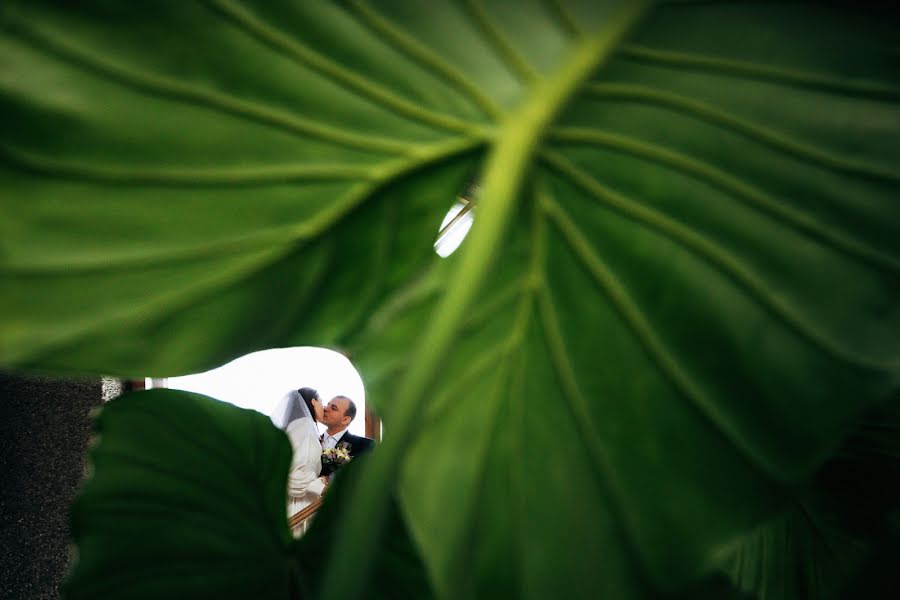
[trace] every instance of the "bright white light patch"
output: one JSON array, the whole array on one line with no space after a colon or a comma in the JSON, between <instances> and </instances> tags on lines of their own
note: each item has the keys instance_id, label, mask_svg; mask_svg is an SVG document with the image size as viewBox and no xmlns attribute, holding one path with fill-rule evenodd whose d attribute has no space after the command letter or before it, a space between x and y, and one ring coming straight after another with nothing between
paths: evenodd
<instances>
[{"instance_id":1,"label":"bright white light patch","mask_svg":"<svg viewBox=\"0 0 900 600\"><path fill-rule=\"evenodd\" d=\"M255 352L238 358L218 368L202 373L168 378L167 384L169 388L201 393L241 407L253 409L269 415L283 395L292 389L303 387L314 387L325 402L336 395L344 395L353 399L359 412L349 428L352 434L365 435L365 395L362 381L357 371L346 357L331 350L315 347L276 348Z\"/></svg>"},{"instance_id":2,"label":"bright white light patch","mask_svg":"<svg viewBox=\"0 0 900 600\"><path fill-rule=\"evenodd\" d=\"M442 257L446 257L453 253L460 245L468 233L473 223L473 211L469 210L466 214L459 218L437 241L434 246L436 253ZM458 202L448 211L439 228L439 233L462 211L466 204L462 202Z\"/></svg>"}]
</instances>

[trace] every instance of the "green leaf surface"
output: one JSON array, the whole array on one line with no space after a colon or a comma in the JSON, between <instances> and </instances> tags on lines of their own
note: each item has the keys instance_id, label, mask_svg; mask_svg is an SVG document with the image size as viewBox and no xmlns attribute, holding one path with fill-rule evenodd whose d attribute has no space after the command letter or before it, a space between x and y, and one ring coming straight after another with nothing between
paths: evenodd
<instances>
[{"instance_id":1,"label":"green leaf surface","mask_svg":"<svg viewBox=\"0 0 900 600\"><path fill-rule=\"evenodd\" d=\"M890 396L897 387L897 250L898 211L893 200L898 162L896 81L880 46L878 26L829 9L692 5L661 8L635 31L629 45L588 83L555 124L502 243L503 251L482 288L458 319L461 330L452 344L440 337L475 261L493 258L478 242L479 222L443 298L432 295L393 313L394 322L380 322L359 345L377 347L375 357L401 356L408 337L385 349L391 330L416 331L435 309L439 316L406 380L401 361L376 384L376 396L388 396L399 383L408 383L387 414L416 428L418 442L397 441L397 458L404 461L403 498L443 595L487 597L501 589L536 598L594 590L602 597L640 597L655 589L675 590L722 560L741 533L772 514L789 488L811 476L849 431L860 412ZM811 23L846 38L859 62L850 67L811 38ZM732 36L707 36L712 23L736 27ZM492 201L489 170L485 204ZM439 357L423 368L422 355Z\"/></svg>"},{"instance_id":2,"label":"green leaf surface","mask_svg":"<svg viewBox=\"0 0 900 600\"><path fill-rule=\"evenodd\" d=\"M292 453L286 436L273 427L268 417L190 392L155 390L121 396L102 408L96 420L96 439L90 455L91 473L73 508L72 529L77 549L76 563L65 585L66 598L248 598L252 597L287 598L298 574L291 557L285 501L286 479Z\"/></svg>"},{"instance_id":3,"label":"green leaf surface","mask_svg":"<svg viewBox=\"0 0 900 600\"><path fill-rule=\"evenodd\" d=\"M276 20L321 29L351 27L360 39L348 52L381 65L343 65L327 47L312 50L234 2L159 4L152 19L142 10L99 4L77 8L7 5L3 13L1 107L8 118L2 145L4 314L0 352L3 363L46 368L165 375L201 370L252 349L292 343L299 335L320 345L338 343L382 296L402 287L436 258L430 248L440 220L474 166L472 154L482 142L481 123L461 120L471 112L462 99L428 110L391 89L397 76L381 72L406 66L420 77L418 88L431 87L434 76L385 44L344 12L327 5L296 8L312 14L278 15ZM439 115L450 109L461 112L451 128Z\"/></svg>"},{"instance_id":4,"label":"green leaf surface","mask_svg":"<svg viewBox=\"0 0 900 600\"><path fill-rule=\"evenodd\" d=\"M896 393L900 376L900 209L900 92L892 15L814 3L440 2L245 3L215 1L138 6L9 3L3 7L0 75L3 287L0 362L21 367L145 374L192 372L260 347L297 344L349 347L390 433L361 479L357 501L367 510L347 513L342 535L359 540L344 557L369 569L397 475L404 512L440 597L597 595L622 599L682 590L719 566L737 541L771 515L833 454L864 412ZM458 255L441 262L430 249L441 217L474 172L483 183L473 230ZM341 577L340 561L328 561L329 597L352 597L366 578Z\"/></svg>"},{"instance_id":5,"label":"green leaf surface","mask_svg":"<svg viewBox=\"0 0 900 600\"><path fill-rule=\"evenodd\" d=\"M335 586L335 582L326 578L323 559L333 553L341 563L345 576L358 576L359 566L341 559L356 541L335 535L347 512L366 512L354 499L359 475L367 463L368 458L360 457L343 467L327 490L326 501L316 513L310 528L295 544L294 556L301 573L300 581L307 585L301 592L302 597L317 598L322 596L323 591ZM420 552L412 539L396 498L391 497L389 503L381 536L376 542L377 549L369 579L365 582L363 597L369 600L404 598L427 600L435 597Z\"/></svg>"}]
</instances>

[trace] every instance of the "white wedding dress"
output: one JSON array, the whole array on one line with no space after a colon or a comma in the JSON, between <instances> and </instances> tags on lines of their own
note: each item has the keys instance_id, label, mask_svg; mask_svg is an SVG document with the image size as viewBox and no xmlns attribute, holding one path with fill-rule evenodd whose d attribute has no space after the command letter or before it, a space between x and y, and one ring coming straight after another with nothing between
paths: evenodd
<instances>
[{"instance_id":1,"label":"white wedding dress","mask_svg":"<svg viewBox=\"0 0 900 600\"><path fill-rule=\"evenodd\" d=\"M324 490L324 484L319 478L321 470L321 446L318 436L310 427L308 419L298 419L289 424L286 431L293 449L293 457L288 479L288 517L292 516L319 498Z\"/></svg>"},{"instance_id":2,"label":"white wedding dress","mask_svg":"<svg viewBox=\"0 0 900 600\"><path fill-rule=\"evenodd\" d=\"M300 393L303 390L292 390L286 394L276 406L272 416L273 423L287 435L293 450L291 466L288 474L287 497L287 514L289 518L316 501L324 491L325 485L319 478L321 470L321 447L317 426L309 408ZM292 534L298 538L305 530L311 520L307 518L301 526L293 528Z\"/></svg>"}]
</instances>

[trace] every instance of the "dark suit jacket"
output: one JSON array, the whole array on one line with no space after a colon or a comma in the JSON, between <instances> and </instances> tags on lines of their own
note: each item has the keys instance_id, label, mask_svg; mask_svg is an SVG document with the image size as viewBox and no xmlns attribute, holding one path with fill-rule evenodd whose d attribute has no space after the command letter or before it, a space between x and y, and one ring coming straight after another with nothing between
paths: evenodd
<instances>
[{"instance_id":1,"label":"dark suit jacket","mask_svg":"<svg viewBox=\"0 0 900 600\"><path fill-rule=\"evenodd\" d=\"M373 439L354 435L347 430L339 441L338 445L345 442L349 444L351 460L369 451L374 448L375 442ZM321 476L327 476L334 472L330 465L323 464L321 472Z\"/></svg>"}]
</instances>

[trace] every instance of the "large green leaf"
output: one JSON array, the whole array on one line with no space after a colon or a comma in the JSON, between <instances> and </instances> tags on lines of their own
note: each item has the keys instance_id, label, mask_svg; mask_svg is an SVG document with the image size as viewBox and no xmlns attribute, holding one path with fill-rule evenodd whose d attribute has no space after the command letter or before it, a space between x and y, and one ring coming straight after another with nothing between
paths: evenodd
<instances>
[{"instance_id":1,"label":"large green leaf","mask_svg":"<svg viewBox=\"0 0 900 600\"><path fill-rule=\"evenodd\" d=\"M367 563L398 472L403 506L439 595L486 596L497 591L538 598L587 591L624 598L680 589L718 566L739 539L783 504L788 490L813 475L863 413L898 389L900 230L900 92L890 16L810 3L450 3L242 3L220 0L196 4L53 6L7 3L3 13L2 60L4 260L0 359L6 365L146 374L192 371L258 347L296 343L350 347L390 434L362 478L358 501L366 510L347 513L344 535L358 540L346 559ZM476 168L483 183L474 229L459 256L441 263L430 250L439 218ZM360 579L341 577L341 562L330 561L331 597L349 596Z\"/></svg>"},{"instance_id":2,"label":"large green leaf","mask_svg":"<svg viewBox=\"0 0 900 600\"><path fill-rule=\"evenodd\" d=\"M618 58L598 72L553 128L503 242L503 259L471 301L459 290L484 261L492 241L480 225L445 296L422 296L385 311L360 346L377 346L370 371L383 375L372 395L394 397L408 337L394 331L418 331L435 309L440 316L388 417L417 428L416 444L398 441L397 454L405 457L403 496L442 593L485 596L499 588L538 598L593 589L617 598L643 594L644 586L674 590L728 555L741 533L773 511L787 486L808 478L839 443L861 411L896 390L897 372L898 210L894 198L898 169L896 73L879 50L884 30L831 9L693 5L663 8L644 22ZM841 57L816 43L812 30L842 36ZM487 220L496 198L488 184L480 218ZM454 317L464 324L458 338L449 342ZM380 366L394 355L397 372ZM703 36L714 26L728 35Z\"/></svg>"},{"instance_id":3,"label":"large green leaf","mask_svg":"<svg viewBox=\"0 0 900 600\"><path fill-rule=\"evenodd\" d=\"M126 395L111 402L101 410L96 422L96 441L90 456L92 475L86 482L72 511L72 529L78 552L74 568L66 583L67 598L185 598L260 597L287 598L290 589L297 586L297 569L292 560L285 502L286 480L291 458L290 443L266 416L188 392L155 390Z\"/></svg>"},{"instance_id":4,"label":"large green leaf","mask_svg":"<svg viewBox=\"0 0 900 600\"><path fill-rule=\"evenodd\" d=\"M364 469L367 459L360 458L343 467L327 491L326 501L317 512L310 528L295 547L294 556L302 574L301 581L309 584L303 591L303 597L320 597L324 590L334 586L335 582L324 577L323 559L331 553L338 558L345 577L358 575L357 565L342 558L346 553L346 549L356 543L355 539L342 538L334 533L347 513L367 510L355 502L355 485L358 481L359 469ZM396 498L392 496L389 501L382 533L376 543L377 549L370 578L365 582L363 597L369 600L408 598L426 600L434 597L419 550L413 542Z\"/></svg>"},{"instance_id":5,"label":"large green leaf","mask_svg":"<svg viewBox=\"0 0 900 600\"><path fill-rule=\"evenodd\" d=\"M464 120L473 110L457 99L459 118L441 117L440 107L427 110L391 88L399 75L429 95L438 93L434 75L385 48L385 43L333 6L280 7L300 14L271 16L300 30L282 32L234 3L187 4L157 4L151 19L146 10L106 5L71 7L5 6L1 106L6 122L2 148L4 233L4 318L0 356L5 364L139 374L174 374L220 363L249 349L306 340L320 344L337 343L384 294L404 285L435 259L431 246L439 221L473 168L473 149L483 144L479 123ZM351 28L347 57L330 58L345 37L328 34L314 52L290 35L322 35L328 27ZM375 62L369 65L342 65L341 58ZM434 126L433 120L453 122L450 132ZM374 80L380 70L389 81Z\"/></svg>"}]
</instances>

